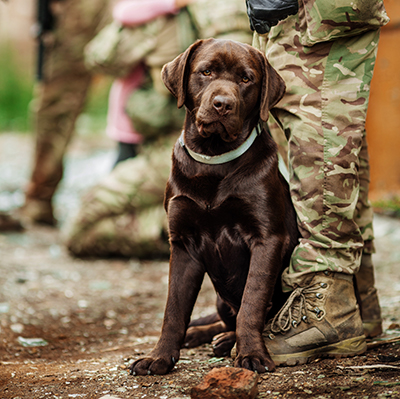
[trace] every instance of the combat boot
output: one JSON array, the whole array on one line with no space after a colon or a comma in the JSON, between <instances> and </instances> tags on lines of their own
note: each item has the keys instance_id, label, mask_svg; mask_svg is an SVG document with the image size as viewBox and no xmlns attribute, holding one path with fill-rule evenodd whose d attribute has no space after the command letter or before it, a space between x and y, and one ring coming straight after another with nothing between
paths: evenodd
<instances>
[{"instance_id":1,"label":"combat boot","mask_svg":"<svg viewBox=\"0 0 400 399\"><path fill-rule=\"evenodd\" d=\"M50 200L46 200L31 198L27 197L24 205L19 209L18 213L22 221L27 224L41 224L45 225L54 226L58 223L54 216L52 204Z\"/></svg>"},{"instance_id":2,"label":"combat boot","mask_svg":"<svg viewBox=\"0 0 400 399\"><path fill-rule=\"evenodd\" d=\"M377 291L374 285L375 285L374 271L371 255L363 253L359 271L356 275L356 282L359 295L361 301L360 308L365 337L374 337L382 333L382 326L381 311L378 298Z\"/></svg>"},{"instance_id":3,"label":"combat boot","mask_svg":"<svg viewBox=\"0 0 400 399\"><path fill-rule=\"evenodd\" d=\"M298 364L304 364L316 358L325 357L344 357L357 355L363 353L366 349L366 343L360 314L355 294L352 275L325 271L310 274L305 277L303 283L293 291L283 307L274 318L267 323L263 334L266 346L275 364L292 366Z\"/></svg>"}]
</instances>

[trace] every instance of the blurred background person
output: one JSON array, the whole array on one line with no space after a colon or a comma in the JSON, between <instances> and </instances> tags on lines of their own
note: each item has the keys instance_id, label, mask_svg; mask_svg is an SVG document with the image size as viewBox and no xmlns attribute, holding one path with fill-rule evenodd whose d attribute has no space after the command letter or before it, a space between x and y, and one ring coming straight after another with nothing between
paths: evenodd
<instances>
[{"instance_id":1,"label":"blurred background person","mask_svg":"<svg viewBox=\"0 0 400 399\"><path fill-rule=\"evenodd\" d=\"M116 163L136 155L142 142L159 134L162 129L179 129L184 119L168 103L173 99L161 81L161 69L164 64L175 57L196 39L190 28L189 15L183 9L194 0L122 0L113 7L113 22L107 26L86 47L86 65L89 70L116 77L109 94L109 105L106 131L109 137L118 142L118 154ZM131 111L127 112L129 98Z\"/></svg>"},{"instance_id":2,"label":"blurred background person","mask_svg":"<svg viewBox=\"0 0 400 399\"><path fill-rule=\"evenodd\" d=\"M38 31L42 48L42 63L39 59L38 83L35 89L34 110L34 127L36 138L34 156L31 175L25 191L25 202L19 213L24 222L56 225L52 202L54 194L63 176L63 163L65 152L73 134L77 118L83 109L93 75L84 65L84 47L110 19L110 0L38 0L38 12L39 22Z\"/></svg>"},{"instance_id":3,"label":"blurred background person","mask_svg":"<svg viewBox=\"0 0 400 399\"><path fill-rule=\"evenodd\" d=\"M80 210L68 230L68 248L76 255L93 255L102 256L135 254L140 257L159 256L168 252L168 246L164 232L164 212L161 205L165 183L169 173L169 156L176 133L183 124L184 111L177 109L175 101L162 83L161 70L163 65L174 58L195 40L187 11L182 9L191 0L149 0L145 1L125 0L116 4L113 10L113 22L104 28L86 47L86 65L90 70L116 77L110 91L106 133L118 143L118 153L115 168L100 184L94 187L84 196ZM140 157L132 160L140 152Z\"/></svg>"},{"instance_id":4,"label":"blurred background person","mask_svg":"<svg viewBox=\"0 0 400 399\"><path fill-rule=\"evenodd\" d=\"M121 133L122 127L124 135L133 139L130 143L126 140L124 146L131 145L131 156L122 157L120 151L117 165L110 174L83 197L79 212L66 229L66 243L71 253L77 256L108 256L115 255L131 257L155 257L168 255L169 247L167 239L166 216L162 205L165 185L169 175L171 153L173 144L179 135L183 120L177 116L174 129L168 129L166 121L169 114L177 111L175 99L171 108L165 107L166 112L152 109L156 100L170 95L163 85L160 74L162 66L173 59L197 38L217 37L233 39L251 44L252 38L245 6L243 0L221 1L199 0L191 2L177 14L178 3L169 8L165 7L170 1L151 0L147 2L132 0L125 0L115 6L113 14L115 20L125 26L135 26L139 14L152 15L152 21L138 27L137 33L142 40L131 40L130 45L137 52L144 52L142 61L127 78L116 80L111 89L107 132L121 143L121 139L117 132ZM151 79L155 95L149 95L150 101L143 101L146 94L138 95L141 80L134 81L143 66L148 79ZM165 31L156 29L161 27L165 18L176 27L168 42L168 47L176 53L165 52ZM164 16L157 16L155 4L163 3ZM134 158L138 151L137 143L142 143L140 154ZM142 43L150 43L150 48L143 49ZM156 119L160 119L158 125L151 124ZM145 5L153 3L147 12ZM153 31L153 40L147 39ZM96 65L92 58L88 64ZM175 47L172 41L173 36L175 41ZM115 60L116 65L121 60Z\"/></svg>"}]
</instances>

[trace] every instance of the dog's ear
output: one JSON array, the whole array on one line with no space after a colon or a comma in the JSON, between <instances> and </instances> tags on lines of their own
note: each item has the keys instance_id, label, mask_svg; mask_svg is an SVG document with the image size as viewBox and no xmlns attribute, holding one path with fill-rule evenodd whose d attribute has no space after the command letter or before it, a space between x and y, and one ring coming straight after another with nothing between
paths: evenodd
<instances>
[{"instance_id":1,"label":"dog's ear","mask_svg":"<svg viewBox=\"0 0 400 399\"><path fill-rule=\"evenodd\" d=\"M202 45L203 40L198 40L185 51L178 56L172 61L163 66L161 74L164 84L177 100L177 105L180 109L185 103L189 72L189 60L196 49Z\"/></svg>"},{"instance_id":2,"label":"dog's ear","mask_svg":"<svg viewBox=\"0 0 400 399\"><path fill-rule=\"evenodd\" d=\"M262 54L264 69L264 77L262 85L261 96L260 113L260 117L263 121L267 121L269 117L269 110L280 101L284 94L286 89L286 86L282 78L270 64L266 58L264 54Z\"/></svg>"}]
</instances>

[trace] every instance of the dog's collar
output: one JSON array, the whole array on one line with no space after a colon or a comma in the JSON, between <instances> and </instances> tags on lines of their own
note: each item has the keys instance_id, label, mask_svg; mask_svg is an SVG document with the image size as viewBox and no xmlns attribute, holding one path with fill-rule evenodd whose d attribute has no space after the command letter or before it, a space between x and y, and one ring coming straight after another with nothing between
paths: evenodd
<instances>
[{"instance_id":1,"label":"dog's collar","mask_svg":"<svg viewBox=\"0 0 400 399\"><path fill-rule=\"evenodd\" d=\"M251 146L254 142L258 135L260 135L262 129L257 125L253 130L249 136L244 143L237 148L231 151L219 155L211 156L206 155L195 152L191 150L185 145L184 138L184 132L183 130L178 140L182 148L184 148L191 157L198 162L206 164L211 164L213 165L226 163L238 158L246 152Z\"/></svg>"}]
</instances>

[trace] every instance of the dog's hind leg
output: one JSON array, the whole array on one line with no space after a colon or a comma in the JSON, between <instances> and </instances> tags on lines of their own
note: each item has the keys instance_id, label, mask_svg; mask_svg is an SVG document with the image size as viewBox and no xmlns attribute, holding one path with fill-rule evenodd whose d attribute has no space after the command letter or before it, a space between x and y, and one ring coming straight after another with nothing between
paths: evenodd
<instances>
[{"instance_id":1,"label":"dog's hind leg","mask_svg":"<svg viewBox=\"0 0 400 399\"><path fill-rule=\"evenodd\" d=\"M226 324L222 322L219 314L217 312L212 314L193 320L189 323L189 327L186 333L185 340L183 347L186 348L191 348L199 346L205 343L211 343L214 336L223 332L227 330Z\"/></svg>"},{"instance_id":2,"label":"dog's hind leg","mask_svg":"<svg viewBox=\"0 0 400 399\"><path fill-rule=\"evenodd\" d=\"M227 331L227 327L226 327L225 323L220 320L211 324L203 325L198 325L189 327L186 333L185 341L183 347L188 348L196 347L201 345L205 343L211 343L214 336Z\"/></svg>"},{"instance_id":3,"label":"dog's hind leg","mask_svg":"<svg viewBox=\"0 0 400 399\"><path fill-rule=\"evenodd\" d=\"M229 305L227 305L218 295L217 300L217 306L218 312L195 320L190 323L186 334L184 347L189 348L195 347L205 343L212 343L214 352L218 356L224 356L229 355L230 350L236 342L235 328L236 326L236 316Z\"/></svg>"},{"instance_id":4,"label":"dog's hind leg","mask_svg":"<svg viewBox=\"0 0 400 399\"><path fill-rule=\"evenodd\" d=\"M221 320L220 315L219 316L218 312L216 312L209 315L193 320L189 323L189 327L196 326L202 326L209 325Z\"/></svg>"}]
</instances>

